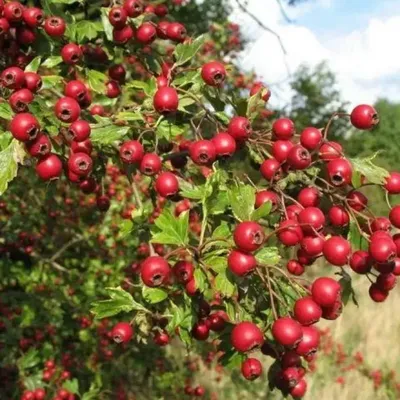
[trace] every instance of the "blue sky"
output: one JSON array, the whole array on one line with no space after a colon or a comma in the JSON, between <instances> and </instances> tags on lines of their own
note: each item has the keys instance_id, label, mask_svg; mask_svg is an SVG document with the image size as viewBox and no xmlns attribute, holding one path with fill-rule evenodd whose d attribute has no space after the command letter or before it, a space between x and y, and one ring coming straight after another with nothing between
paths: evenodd
<instances>
[{"instance_id":1,"label":"blue sky","mask_svg":"<svg viewBox=\"0 0 400 400\"><path fill-rule=\"evenodd\" d=\"M285 81L288 76L285 61L293 72L302 64L315 65L326 60L330 68L336 74L339 88L344 98L354 104L374 102L378 98L384 96L392 100L400 101L400 58L397 43L400 33L400 0L309 0L294 8L286 7L287 13L296 22L288 24L283 17L276 0L248 0L248 10L258 17L263 23L277 32L281 37L288 53L285 58L275 37L256 25L252 19L238 10L232 12L232 18L240 24L243 33L249 43L240 60L243 68L255 71L266 84ZM273 96L270 100L279 102L290 96L289 86L282 83L279 87L279 98Z\"/></svg>"}]
</instances>

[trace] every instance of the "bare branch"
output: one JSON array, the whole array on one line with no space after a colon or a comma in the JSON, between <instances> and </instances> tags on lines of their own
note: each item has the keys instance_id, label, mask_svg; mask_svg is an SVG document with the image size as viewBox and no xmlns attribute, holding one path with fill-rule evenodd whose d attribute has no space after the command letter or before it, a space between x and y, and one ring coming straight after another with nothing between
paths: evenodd
<instances>
[{"instance_id":1,"label":"bare branch","mask_svg":"<svg viewBox=\"0 0 400 400\"><path fill-rule=\"evenodd\" d=\"M287 22L291 24L295 22L291 19L289 17L286 12L282 3L281 0L276 0L280 9L282 15Z\"/></svg>"}]
</instances>

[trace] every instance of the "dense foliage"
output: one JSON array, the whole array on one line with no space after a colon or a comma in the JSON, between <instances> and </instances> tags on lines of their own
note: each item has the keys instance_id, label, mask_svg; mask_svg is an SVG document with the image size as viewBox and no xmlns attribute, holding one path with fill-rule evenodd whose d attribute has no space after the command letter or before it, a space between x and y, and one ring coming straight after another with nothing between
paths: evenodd
<instances>
[{"instance_id":1,"label":"dense foliage","mask_svg":"<svg viewBox=\"0 0 400 400\"><path fill-rule=\"evenodd\" d=\"M400 272L400 237L392 230L400 227L400 207L390 205L390 195L400 194L400 174L375 166L374 155L346 157L342 145L329 139L371 130L380 122L373 106L359 105L349 115L332 84L335 78L320 65L315 75L302 68L293 84L292 121L266 108L272 92L252 75L245 75L233 64L243 44L238 26L225 20L229 12L222 1L144 3L134 0L112 3L68 0L46 0L24 3L0 0L0 94L0 189L1 253L0 264L0 397L32 399L131 399L201 397L217 399L218 395L199 383L199 371L230 371L252 382L263 374L262 356L271 361L267 389L261 379L245 388L250 391L303 397L308 386L304 377L319 347L320 332L314 325L321 319L336 320L349 299L355 301L350 275L358 274L371 281L369 296L378 303L386 299ZM390 209L389 218L374 215L362 190L367 186L384 195ZM339 278L321 277L310 283L304 273L318 259L325 259ZM234 386L218 397L235 398Z\"/></svg>"}]
</instances>

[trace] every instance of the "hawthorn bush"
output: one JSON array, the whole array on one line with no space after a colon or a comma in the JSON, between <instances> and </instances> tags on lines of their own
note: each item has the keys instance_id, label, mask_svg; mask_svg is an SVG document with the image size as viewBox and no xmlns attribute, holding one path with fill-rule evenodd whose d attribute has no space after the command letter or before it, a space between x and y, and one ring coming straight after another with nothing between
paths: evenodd
<instances>
[{"instance_id":1,"label":"hawthorn bush","mask_svg":"<svg viewBox=\"0 0 400 400\"><path fill-rule=\"evenodd\" d=\"M1 278L0 314L1 398L39 399L106 399L219 397L195 381L198 365L219 371L229 370L251 381L263 375L263 356L274 360L267 375L270 390L301 399L307 391L306 373L318 350L321 335L315 324L321 319L336 320L349 299L355 300L351 277L356 273L371 281L369 295L376 303L386 300L400 272L400 235L393 230L400 227L400 206L391 207L390 196L400 193L400 174L374 166L373 157L347 159L342 145L328 138L336 119L349 120L354 130L371 130L379 121L375 109L361 104L348 113L335 113L324 125L296 131L295 121L288 118L273 119L266 105L272 93L252 76L244 76L233 63L242 45L238 26L228 22L213 23L206 34L193 38L184 25L170 17L169 12L183 13L181 1L151 1L97 2L66 0L44 0L26 3L0 0L1 98L0 106ZM388 216L374 216L362 191L366 185L386 192ZM306 278L306 271L318 258L325 259L337 277L319 277L312 282Z\"/></svg>"}]
</instances>

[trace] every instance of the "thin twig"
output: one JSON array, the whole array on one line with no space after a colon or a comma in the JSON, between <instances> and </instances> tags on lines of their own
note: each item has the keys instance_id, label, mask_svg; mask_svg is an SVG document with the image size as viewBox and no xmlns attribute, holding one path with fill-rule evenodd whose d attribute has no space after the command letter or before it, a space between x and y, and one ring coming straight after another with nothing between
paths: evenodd
<instances>
[{"instance_id":1,"label":"thin twig","mask_svg":"<svg viewBox=\"0 0 400 400\"><path fill-rule=\"evenodd\" d=\"M78 237L73 239L68 242L63 246L55 253L53 255L49 260L51 262L53 262L58 258L70 247L76 243L83 240L83 238L82 237Z\"/></svg>"},{"instance_id":2,"label":"thin twig","mask_svg":"<svg viewBox=\"0 0 400 400\"><path fill-rule=\"evenodd\" d=\"M270 279L269 272L267 268L267 280L266 282L265 278L258 268L256 268L256 272L268 290L269 293L271 306L274 318L276 320L278 319L278 315L275 306Z\"/></svg>"}]
</instances>

